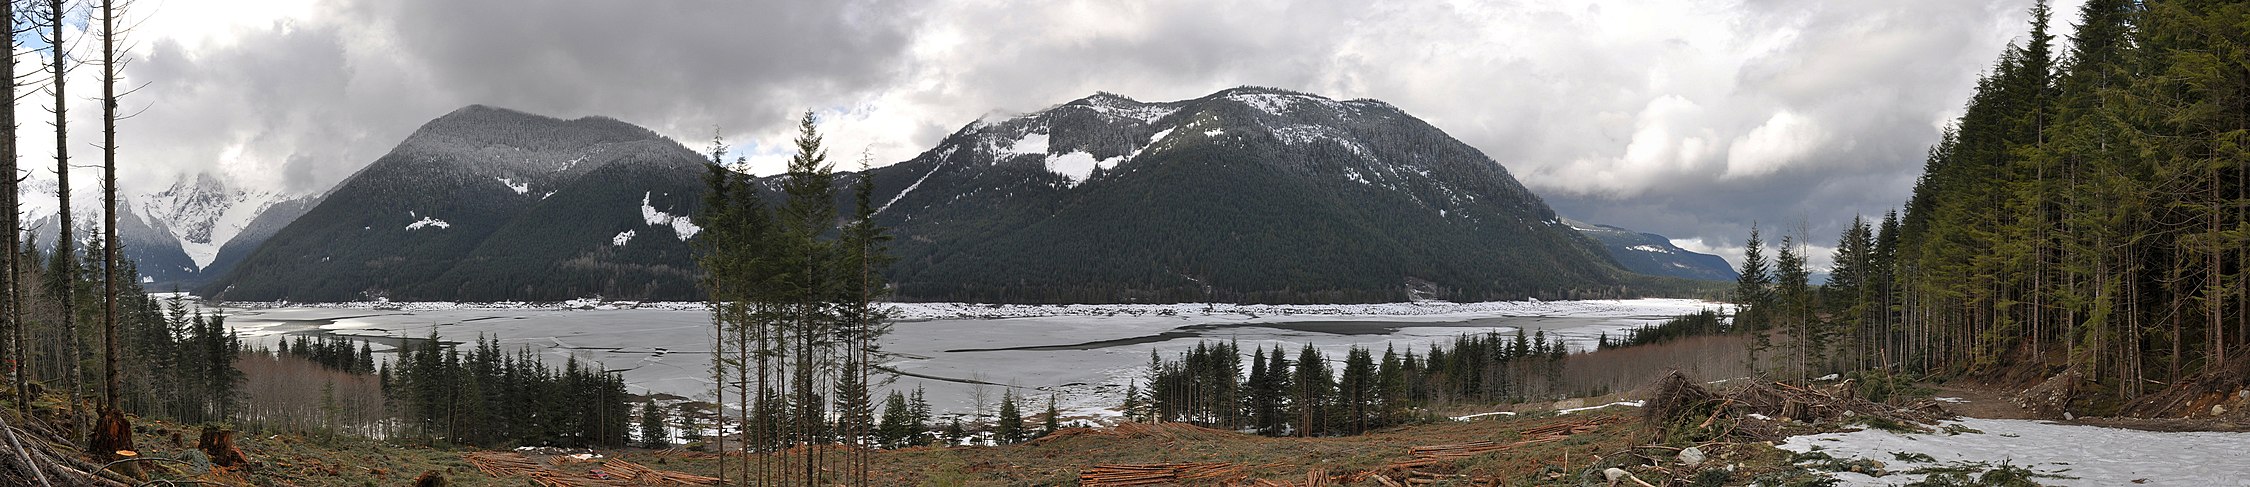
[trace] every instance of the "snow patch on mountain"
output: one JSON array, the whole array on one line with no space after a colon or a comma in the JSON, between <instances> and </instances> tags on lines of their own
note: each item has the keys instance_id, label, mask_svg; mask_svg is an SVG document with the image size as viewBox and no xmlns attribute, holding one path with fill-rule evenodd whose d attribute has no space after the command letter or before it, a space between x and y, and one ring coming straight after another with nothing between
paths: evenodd
<instances>
[{"instance_id":1,"label":"snow patch on mountain","mask_svg":"<svg viewBox=\"0 0 2250 487\"><path fill-rule=\"evenodd\" d=\"M1102 93L1088 99L1088 104L1082 105L1097 113L1112 117L1138 120L1144 123L1150 123L1176 112L1177 108L1141 103L1114 94Z\"/></svg>"},{"instance_id":2,"label":"snow patch on mountain","mask_svg":"<svg viewBox=\"0 0 2250 487\"><path fill-rule=\"evenodd\" d=\"M994 150L996 162L1011 156L1026 155L1046 155L1049 148L1049 134L1042 132L1032 132L1024 135L1012 142L1007 147Z\"/></svg>"},{"instance_id":3,"label":"snow patch on mountain","mask_svg":"<svg viewBox=\"0 0 2250 487\"><path fill-rule=\"evenodd\" d=\"M644 222L651 226L670 226L681 241L687 241L700 231L700 227L696 225L686 216L670 214L659 210L651 205L652 193L644 193L644 197L640 207Z\"/></svg>"},{"instance_id":4,"label":"snow patch on mountain","mask_svg":"<svg viewBox=\"0 0 2250 487\"><path fill-rule=\"evenodd\" d=\"M421 219L406 226L405 229L411 231L427 227L432 227L440 229L450 228L451 224L443 220L430 217L422 217Z\"/></svg>"},{"instance_id":5,"label":"snow patch on mountain","mask_svg":"<svg viewBox=\"0 0 2250 487\"><path fill-rule=\"evenodd\" d=\"M1650 245L1637 245L1629 247L1627 249L1638 251L1656 253L1662 253L1669 254L1674 253L1672 250Z\"/></svg>"},{"instance_id":6,"label":"snow patch on mountain","mask_svg":"<svg viewBox=\"0 0 2250 487\"><path fill-rule=\"evenodd\" d=\"M1297 105L1308 98L1302 95L1293 95L1274 93L1236 93L1226 98L1252 107L1272 115L1281 116L1285 115Z\"/></svg>"},{"instance_id":7,"label":"snow patch on mountain","mask_svg":"<svg viewBox=\"0 0 2250 487\"><path fill-rule=\"evenodd\" d=\"M528 182L520 183L515 182L509 178L501 177L494 178L503 185L520 195L528 194L530 190Z\"/></svg>"},{"instance_id":8,"label":"snow patch on mountain","mask_svg":"<svg viewBox=\"0 0 2250 487\"><path fill-rule=\"evenodd\" d=\"M630 242L636 235L636 230L626 230L619 233L612 238L612 246L623 246Z\"/></svg>"},{"instance_id":9,"label":"snow patch on mountain","mask_svg":"<svg viewBox=\"0 0 2250 487\"><path fill-rule=\"evenodd\" d=\"M1096 160L1092 154L1082 151L1073 151L1065 154L1049 156L1046 162L1046 167L1049 171L1063 176L1069 180L1068 185L1074 187L1090 178L1096 169L1109 170L1128 158L1128 156L1120 156Z\"/></svg>"}]
</instances>

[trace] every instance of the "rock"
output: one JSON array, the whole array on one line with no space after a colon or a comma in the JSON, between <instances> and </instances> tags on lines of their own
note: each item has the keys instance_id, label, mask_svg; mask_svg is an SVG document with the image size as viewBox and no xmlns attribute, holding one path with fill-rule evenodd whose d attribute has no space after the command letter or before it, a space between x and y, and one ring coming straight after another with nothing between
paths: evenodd
<instances>
[{"instance_id":1,"label":"rock","mask_svg":"<svg viewBox=\"0 0 2250 487\"><path fill-rule=\"evenodd\" d=\"M2211 416L2219 416L2224 414L2227 410L2223 405L2215 404L2211 406Z\"/></svg>"},{"instance_id":2,"label":"rock","mask_svg":"<svg viewBox=\"0 0 2250 487\"><path fill-rule=\"evenodd\" d=\"M2067 421L2074 420L2074 416L2069 412L2065 411L2063 414L2063 418Z\"/></svg>"},{"instance_id":3,"label":"rock","mask_svg":"<svg viewBox=\"0 0 2250 487\"><path fill-rule=\"evenodd\" d=\"M1683 465L1690 466L1695 466L1701 463L1706 459L1704 454L1699 448L1691 446L1684 449L1678 454L1678 459Z\"/></svg>"},{"instance_id":4,"label":"rock","mask_svg":"<svg viewBox=\"0 0 2250 487\"><path fill-rule=\"evenodd\" d=\"M1615 484L1630 476L1629 472L1620 468L1611 467L1604 470L1603 473L1608 482L1614 485Z\"/></svg>"}]
</instances>

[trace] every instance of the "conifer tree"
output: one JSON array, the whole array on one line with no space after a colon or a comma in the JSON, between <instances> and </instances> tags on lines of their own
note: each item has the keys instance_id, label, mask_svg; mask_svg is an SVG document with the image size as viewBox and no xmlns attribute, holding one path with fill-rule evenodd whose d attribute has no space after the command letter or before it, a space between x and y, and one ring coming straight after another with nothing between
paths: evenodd
<instances>
[{"instance_id":1,"label":"conifer tree","mask_svg":"<svg viewBox=\"0 0 2250 487\"><path fill-rule=\"evenodd\" d=\"M1014 443L1022 441L1027 433L1013 388L1006 388L1004 392L1000 403L994 431L994 441L998 443Z\"/></svg>"},{"instance_id":2,"label":"conifer tree","mask_svg":"<svg viewBox=\"0 0 2250 487\"><path fill-rule=\"evenodd\" d=\"M654 398L644 400L641 410L639 428L644 447L654 449L670 448L671 444L668 432L668 424L664 419L663 408L657 404Z\"/></svg>"}]
</instances>

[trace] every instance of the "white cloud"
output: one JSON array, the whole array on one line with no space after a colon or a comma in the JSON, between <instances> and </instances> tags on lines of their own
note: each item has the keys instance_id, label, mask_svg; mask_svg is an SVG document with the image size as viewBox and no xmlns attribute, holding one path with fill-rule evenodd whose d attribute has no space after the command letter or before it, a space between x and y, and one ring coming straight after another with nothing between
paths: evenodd
<instances>
[{"instance_id":1,"label":"white cloud","mask_svg":"<svg viewBox=\"0 0 2250 487\"><path fill-rule=\"evenodd\" d=\"M1800 163L1827 147L1830 137L1814 120L1786 111L1776 113L1763 124L1732 141L1727 150L1727 166L1723 176L1727 178L1738 178L1768 175L1794 163Z\"/></svg>"}]
</instances>

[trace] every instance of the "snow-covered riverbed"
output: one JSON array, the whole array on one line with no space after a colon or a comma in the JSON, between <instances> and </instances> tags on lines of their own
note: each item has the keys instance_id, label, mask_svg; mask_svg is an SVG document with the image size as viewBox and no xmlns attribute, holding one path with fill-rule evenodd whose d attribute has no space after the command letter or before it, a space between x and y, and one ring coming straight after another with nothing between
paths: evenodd
<instances>
[{"instance_id":1,"label":"snow-covered riverbed","mask_svg":"<svg viewBox=\"0 0 2250 487\"><path fill-rule=\"evenodd\" d=\"M2031 421L1968 418L1946 423L1975 431L1969 432L1954 428L1955 433L1901 434L1872 430L1791 437L1778 447L1795 452L1819 451L1839 459L1872 459L1883 463L1887 471L1904 472L1933 467L1980 464L1986 468L2008 464L2044 475L2033 480L2044 485L2083 486L2250 486L2250 462L2242 451L2250 442L2250 432L2156 432ZM1834 474L1846 486L1902 485L1923 479L1924 475L1902 473L1876 477L1849 472Z\"/></svg>"},{"instance_id":2,"label":"snow-covered riverbed","mask_svg":"<svg viewBox=\"0 0 2250 487\"><path fill-rule=\"evenodd\" d=\"M909 390L923 386L939 410L971 413L980 390L990 403L1001 396L1001 387L1014 387L1034 408L1050 394L1060 396L1064 409L1095 417L1117 404L1126 384L1139 376L1152 350L1168 355L1204 341L1237 341L1245 350L1257 347L1296 349L1309 343L1335 354L1350 346L1418 348L1465 333L1545 330L1585 349L1600 335L1724 305L1696 300L1648 299L1643 300L1280 306L1215 304L1034 306L921 303L895 305L898 321L883 346L892 357L884 365L903 373L890 387ZM622 373L635 392L656 392L710 400L711 329L708 314L694 303L577 303L549 305L514 304L384 303L314 306L230 306L228 324L254 343L269 343L279 335L324 333L372 338L380 351L397 338L421 338L434 331L445 341L468 342L481 335L498 337L506 347L533 346L555 363L572 356Z\"/></svg>"}]
</instances>

